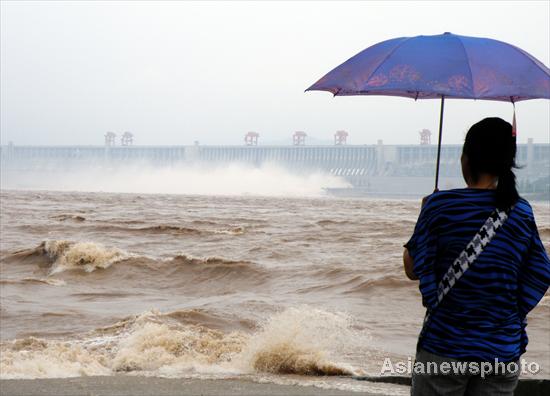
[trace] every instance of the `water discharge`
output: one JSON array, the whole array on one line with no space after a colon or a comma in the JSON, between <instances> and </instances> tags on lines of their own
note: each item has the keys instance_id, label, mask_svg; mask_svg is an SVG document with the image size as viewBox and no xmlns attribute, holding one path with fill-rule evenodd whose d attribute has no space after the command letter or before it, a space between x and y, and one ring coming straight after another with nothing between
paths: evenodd
<instances>
[{"instance_id":1,"label":"water discharge","mask_svg":"<svg viewBox=\"0 0 550 396\"><path fill-rule=\"evenodd\" d=\"M246 194L268 196L288 196L292 197L324 195L324 187L349 187L348 183L342 179L321 171L309 172L296 172L276 164L266 163L259 167L238 163L231 163L216 167L197 164L189 165L156 167L146 164L134 163L113 168L103 167L81 169L75 168L62 173L46 170L33 172L9 173L2 178L2 189L17 189L21 188L39 190L84 191L98 191L128 193L171 194L228 195L234 196Z\"/></svg>"}]
</instances>

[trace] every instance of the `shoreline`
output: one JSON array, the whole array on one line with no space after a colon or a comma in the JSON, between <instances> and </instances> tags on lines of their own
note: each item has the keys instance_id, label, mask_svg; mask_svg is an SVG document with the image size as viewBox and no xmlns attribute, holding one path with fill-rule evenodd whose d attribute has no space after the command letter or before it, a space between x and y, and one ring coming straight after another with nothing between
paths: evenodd
<instances>
[{"instance_id":1,"label":"shoreline","mask_svg":"<svg viewBox=\"0 0 550 396\"><path fill-rule=\"evenodd\" d=\"M277 396L355 396L360 394L370 396L379 396L383 394L320 388L316 386L302 385L284 385L272 383L262 383L244 379L195 379L148 377L124 375L116 375L112 376L101 376L43 379L10 379L0 380L0 395L5 396L91 396L147 396L151 395L160 396L190 395L213 396L254 396L258 395Z\"/></svg>"},{"instance_id":2,"label":"shoreline","mask_svg":"<svg viewBox=\"0 0 550 396\"><path fill-rule=\"evenodd\" d=\"M342 390L331 388L325 388L309 384L278 384L270 382L259 382L244 378L206 379L171 378L124 375L114 375L112 376L101 376L36 379L6 379L0 380L0 395L5 396L110 396L165 396L188 395L213 396L254 396L258 395L277 396L352 396L360 395L371 396L381 396L393 394L390 389L386 388L390 393L366 392L362 390ZM540 396L547 395L550 390L550 379L521 379L513 395L518 396ZM392 377L363 377L362 381L400 385L406 387L410 386L410 377Z\"/></svg>"}]
</instances>

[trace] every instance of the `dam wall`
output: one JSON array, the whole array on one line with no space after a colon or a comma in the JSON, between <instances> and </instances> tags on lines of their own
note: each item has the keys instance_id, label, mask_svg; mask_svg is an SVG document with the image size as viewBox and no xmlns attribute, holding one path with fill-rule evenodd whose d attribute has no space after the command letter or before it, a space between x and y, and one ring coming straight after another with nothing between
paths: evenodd
<instances>
[{"instance_id":1,"label":"dam wall","mask_svg":"<svg viewBox=\"0 0 550 396\"><path fill-rule=\"evenodd\" d=\"M326 145L310 146L306 145L294 146L273 145L243 146L204 145L176 146L23 146L8 144L0 147L1 166L3 170L17 171L36 170L58 170L79 168L102 167L109 169L131 164L143 164L157 166L185 166L191 164L198 164L207 168L236 162L256 167L272 163L287 168L293 172L323 171L344 178L354 187L368 186L374 178L385 177L434 177L437 145L384 145L381 141L377 145ZM530 139L528 144L518 144L517 162L522 168L517 171L518 178L525 183L533 183L545 178L550 178L550 144L535 144ZM443 145L441 151L441 177L461 178L460 161L462 145Z\"/></svg>"}]
</instances>

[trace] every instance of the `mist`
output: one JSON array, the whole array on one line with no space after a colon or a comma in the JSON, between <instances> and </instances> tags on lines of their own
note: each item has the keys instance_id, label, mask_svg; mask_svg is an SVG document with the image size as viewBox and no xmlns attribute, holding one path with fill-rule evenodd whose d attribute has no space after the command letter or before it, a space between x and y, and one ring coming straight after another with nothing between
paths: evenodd
<instances>
[{"instance_id":1,"label":"mist","mask_svg":"<svg viewBox=\"0 0 550 396\"><path fill-rule=\"evenodd\" d=\"M205 166L201 164L156 167L146 163L137 163L120 165L115 168L97 167L85 167L68 169L63 172L56 170L48 171L48 165L45 161L40 170L4 172L2 178L1 189L97 192L160 194L210 195L220 195L231 196L248 195L278 197L318 197L326 195L326 188L346 188L350 186L345 180L321 171L304 173L294 173L281 165L266 163L259 167L252 167L236 162L218 166Z\"/></svg>"}]
</instances>

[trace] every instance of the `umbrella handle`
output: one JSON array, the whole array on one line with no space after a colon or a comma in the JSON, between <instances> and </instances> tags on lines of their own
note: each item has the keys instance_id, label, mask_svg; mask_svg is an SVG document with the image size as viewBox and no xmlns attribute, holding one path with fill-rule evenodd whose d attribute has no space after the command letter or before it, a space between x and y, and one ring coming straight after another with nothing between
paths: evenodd
<instances>
[{"instance_id":1,"label":"umbrella handle","mask_svg":"<svg viewBox=\"0 0 550 396\"><path fill-rule=\"evenodd\" d=\"M444 99L446 98L442 94L441 99L440 116L439 127L438 142L437 155L436 166L435 181L435 185L434 192L435 192L439 191L438 186L439 177L440 159L441 153L442 131L443 125L444 103Z\"/></svg>"}]
</instances>

